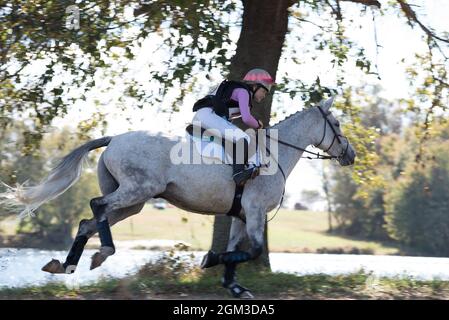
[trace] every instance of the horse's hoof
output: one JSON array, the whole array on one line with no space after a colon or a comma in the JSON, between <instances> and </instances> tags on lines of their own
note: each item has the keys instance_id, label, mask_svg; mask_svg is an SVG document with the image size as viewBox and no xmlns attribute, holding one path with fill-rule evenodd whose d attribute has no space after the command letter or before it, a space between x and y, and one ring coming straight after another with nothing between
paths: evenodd
<instances>
[{"instance_id":1,"label":"horse's hoof","mask_svg":"<svg viewBox=\"0 0 449 320\"><path fill-rule=\"evenodd\" d=\"M97 252L92 256L91 261L92 259L91 263L90 270L92 270L100 266L109 256L114 254L115 253L115 249L116 248L103 246L104 247L101 247L99 252Z\"/></svg>"},{"instance_id":2,"label":"horse's hoof","mask_svg":"<svg viewBox=\"0 0 449 320\"><path fill-rule=\"evenodd\" d=\"M211 267L219 264L219 255L212 251L208 251L208 253L204 256L200 266L201 266L202 269Z\"/></svg>"},{"instance_id":3,"label":"horse's hoof","mask_svg":"<svg viewBox=\"0 0 449 320\"><path fill-rule=\"evenodd\" d=\"M254 299L254 295L248 290L244 291L241 293L239 298L244 299Z\"/></svg>"},{"instance_id":4,"label":"horse's hoof","mask_svg":"<svg viewBox=\"0 0 449 320\"><path fill-rule=\"evenodd\" d=\"M228 289L233 297L243 299L254 299L254 297L253 295L247 288L243 287L236 283L233 284L228 287Z\"/></svg>"},{"instance_id":5,"label":"horse's hoof","mask_svg":"<svg viewBox=\"0 0 449 320\"><path fill-rule=\"evenodd\" d=\"M100 266L106 260L107 256L105 256L99 252L97 252L92 256L91 261L90 271Z\"/></svg>"},{"instance_id":6,"label":"horse's hoof","mask_svg":"<svg viewBox=\"0 0 449 320\"><path fill-rule=\"evenodd\" d=\"M58 274L65 273L65 269L59 260L53 259L43 267L42 268L41 270L47 272L54 274Z\"/></svg>"}]
</instances>

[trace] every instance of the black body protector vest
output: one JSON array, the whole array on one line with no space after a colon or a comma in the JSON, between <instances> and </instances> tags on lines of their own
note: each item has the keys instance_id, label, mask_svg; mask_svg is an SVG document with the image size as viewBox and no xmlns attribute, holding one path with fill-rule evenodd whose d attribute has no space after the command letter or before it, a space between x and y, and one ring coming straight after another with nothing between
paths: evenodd
<instances>
[{"instance_id":1,"label":"black body protector vest","mask_svg":"<svg viewBox=\"0 0 449 320\"><path fill-rule=\"evenodd\" d=\"M195 112L202 108L207 107L211 107L218 116L225 117L229 121L236 118L240 117L240 111L238 102L231 99L231 96L234 89L239 88L245 89L249 95L249 104L250 110L252 107L252 91L250 87L246 84L241 82L224 80L219 86L214 95L209 95L199 100L195 103L193 107L193 111Z\"/></svg>"}]
</instances>

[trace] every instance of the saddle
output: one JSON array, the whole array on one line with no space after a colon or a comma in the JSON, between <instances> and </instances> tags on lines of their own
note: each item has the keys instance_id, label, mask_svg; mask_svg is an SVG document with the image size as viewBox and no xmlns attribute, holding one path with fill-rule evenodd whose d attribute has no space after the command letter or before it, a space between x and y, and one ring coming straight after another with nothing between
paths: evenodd
<instances>
[{"instance_id":1,"label":"saddle","mask_svg":"<svg viewBox=\"0 0 449 320\"><path fill-rule=\"evenodd\" d=\"M193 132L194 128L193 124L189 124L186 128L187 129L185 129L188 134L193 137ZM206 130L205 128L200 127L201 133L202 136Z\"/></svg>"}]
</instances>

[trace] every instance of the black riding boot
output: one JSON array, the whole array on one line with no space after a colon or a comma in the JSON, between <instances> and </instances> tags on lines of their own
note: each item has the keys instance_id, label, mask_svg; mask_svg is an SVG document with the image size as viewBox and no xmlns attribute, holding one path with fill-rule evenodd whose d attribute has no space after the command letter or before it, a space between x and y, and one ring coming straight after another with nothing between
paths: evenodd
<instances>
[{"instance_id":1,"label":"black riding boot","mask_svg":"<svg viewBox=\"0 0 449 320\"><path fill-rule=\"evenodd\" d=\"M246 139L237 141L234 145L234 150L233 179L237 185L240 186L244 185L247 180L255 176L257 168L256 167L244 168L248 163L248 151L249 147ZM244 163L237 163L236 147L238 143L242 143L244 147Z\"/></svg>"}]
</instances>

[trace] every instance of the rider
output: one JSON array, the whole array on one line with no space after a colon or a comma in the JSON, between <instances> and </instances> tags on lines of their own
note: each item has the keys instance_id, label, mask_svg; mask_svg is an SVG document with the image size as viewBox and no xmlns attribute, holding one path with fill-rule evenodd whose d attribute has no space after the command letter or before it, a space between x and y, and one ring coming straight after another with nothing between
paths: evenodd
<instances>
[{"instance_id":1,"label":"rider","mask_svg":"<svg viewBox=\"0 0 449 320\"><path fill-rule=\"evenodd\" d=\"M248 150L250 142L250 136L230 122L235 119L241 117L243 122L248 126L254 129L259 129L263 128L263 123L252 116L250 112L253 100L259 103L264 100L274 84L274 80L268 72L259 68L250 70L244 77L242 81L223 81L213 93L196 102L193 109L196 113L192 121L199 121L204 129L216 129L226 138L225 129L232 129L234 146L242 143L244 147L244 163L237 163L235 151L234 154L233 177L237 185L242 185L251 177L255 174L257 167L256 159L257 155L255 154L248 158Z\"/></svg>"}]
</instances>

